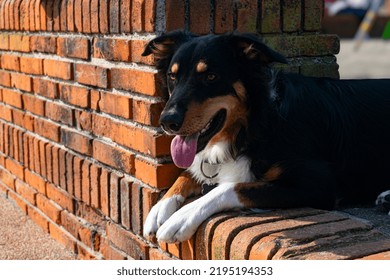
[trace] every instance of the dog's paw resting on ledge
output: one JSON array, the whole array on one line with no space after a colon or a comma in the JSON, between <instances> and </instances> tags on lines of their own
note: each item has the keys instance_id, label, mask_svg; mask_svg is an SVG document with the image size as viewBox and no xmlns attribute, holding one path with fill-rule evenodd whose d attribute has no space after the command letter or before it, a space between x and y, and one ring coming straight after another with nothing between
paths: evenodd
<instances>
[{"instance_id":1,"label":"dog's paw resting on ledge","mask_svg":"<svg viewBox=\"0 0 390 280\"><path fill-rule=\"evenodd\" d=\"M383 210L389 213L387 214L390 215L390 190L387 191L383 192L378 196L378 197L376 201L376 205L380 207Z\"/></svg>"},{"instance_id":2,"label":"dog's paw resting on ledge","mask_svg":"<svg viewBox=\"0 0 390 280\"><path fill-rule=\"evenodd\" d=\"M171 153L174 163L185 170L161 200L151 209L143 229L146 237L156 235L159 241L180 242L190 238L202 222L215 213L234 208L258 208L262 209L304 207L331 209L338 203L361 203L367 201L373 202L378 194L382 193L377 202L385 208L389 208L389 194L384 187L390 184L390 96L390 80L339 80L307 77L297 74L277 72L270 67L274 63L288 63L283 56L269 48L255 35L235 33L200 36L181 31L174 31L157 37L148 43L143 55L153 54L156 60L163 87L167 94L167 102L160 116L161 127L167 134L175 136L171 144ZM189 197L203 195L196 200L181 207Z\"/></svg>"}]
</instances>

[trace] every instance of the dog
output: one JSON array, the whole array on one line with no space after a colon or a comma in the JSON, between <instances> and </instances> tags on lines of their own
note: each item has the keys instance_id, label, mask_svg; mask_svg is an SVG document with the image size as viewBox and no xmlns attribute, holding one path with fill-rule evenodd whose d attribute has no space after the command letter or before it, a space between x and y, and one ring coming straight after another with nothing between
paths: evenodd
<instances>
[{"instance_id":1,"label":"dog","mask_svg":"<svg viewBox=\"0 0 390 280\"><path fill-rule=\"evenodd\" d=\"M303 207L330 209L344 205L375 201L389 211L390 191L386 191L390 182L390 80L341 80L326 78L315 78L272 70L273 63L287 63L286 58L265 45L260 38L252 34L235 33L199 36L183 31L173 31L157 37L149 42L143 53L144 57L153 53L163 86L169 96L160 117L161 128L169 135L174 135L171 145L172 161L179 167L185 169L165 195L150 211L144 225L144 237L156 236L159 241L174 243L187 240L195 233L199 225L213 214L226 210L238 208L254 208L269 209ZM197 199L185 205L187 198L199 195Z\"/></svg>"}]
</instances>

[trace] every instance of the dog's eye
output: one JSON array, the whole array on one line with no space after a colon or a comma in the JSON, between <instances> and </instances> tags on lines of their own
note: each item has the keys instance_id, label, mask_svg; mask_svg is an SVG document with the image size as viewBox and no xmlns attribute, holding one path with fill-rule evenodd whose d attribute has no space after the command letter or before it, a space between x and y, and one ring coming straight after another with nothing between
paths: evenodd
<instances>
[{"instance_id":1,"label":"dog's eye","mask_svg":"<svg viewBox=\"0 0 390 280\"><path fill-rule=\"evenodd\" d=\"M172 81L175 81L176 79L176 74L171 72L167 74L169 79Z\"/></svg>"},{"instance_id":2,"label":"dog's eye","mask_svg":"<svg viewBox=\"0 0 390 280\"><path fill-rule=\"evenodd\" d=\"M208 73L207 75L207 79L208 81L212 81L216 80L217 76L216 74L212 73Z\"/></svg>"}]
</instances>

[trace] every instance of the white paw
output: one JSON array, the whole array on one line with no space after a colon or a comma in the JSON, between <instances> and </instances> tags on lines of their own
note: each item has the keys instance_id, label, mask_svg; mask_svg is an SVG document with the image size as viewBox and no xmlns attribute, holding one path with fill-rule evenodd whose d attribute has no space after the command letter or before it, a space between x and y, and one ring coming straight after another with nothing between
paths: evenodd
<instances>
[{"instance_id":1,"label":"white paw","mask_svg":"<svg viewBox=\"0 0 390 280\"><path fill-rule=\"evenodd\" d=\"M164 198L157 203L157 204L153 206L146 219L144 226L144 237L154 237L159 227L167 221L177 209L181 206L184 201L184 197L180 195L175 195L168 198Z\"/></svg>"},{"instance_id":2,"label":"white paw","mask_svg":"<svg viewBox=\"0 0 390 280\"><path fill-rule=\"evenodd\" d=\"M376 201L376 205L382 208L383 210L388 211L388 215L390 215L390 190L387 191L383 192L378 196L378 197Z\"/></svg>"},{"instance_id":3,"label":"white paw","mask_svg":"<svg viewBox=\"0 0 390 280\"><path fill-rule=\"evenodd\" d=\"M196 231L198 227L205 219L198 212L200 211L198 201L193 202L188 204L183 207L176 212L158 229L157 234L157 240L169 243L175 243L184 241L190 239L191 237Z\"/></svg>"},{"instance_id":4,"label":"white paw","mask_svg":"<svg viewBox=\"0 0 390 280\"><path fill-rule=\"evenodd\" d=\"M235 183L224 183L215 188L205 195L194 201L184 206L172 215L157 231L157 240L169 243L178 243L190 239L191 237L196 231L200 224L212 215L221 211L238 207L243 207L234 190Z\"/></svg>"}]
</instances>

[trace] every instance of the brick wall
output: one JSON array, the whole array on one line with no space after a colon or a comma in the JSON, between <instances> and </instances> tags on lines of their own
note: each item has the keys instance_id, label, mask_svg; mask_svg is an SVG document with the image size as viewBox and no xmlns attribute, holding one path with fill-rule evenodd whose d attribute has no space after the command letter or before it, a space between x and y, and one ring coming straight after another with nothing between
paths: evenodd
<instances>
[{"instance_id":1,"label":"brick wall","mask_svg":"<svg viewBox=\"0 0 390 280\"><path fill-rule=\"evenodd\" d=\"M337 66L334 55L339 50L338 40L335 36L319 34L323 1L230 0L110 0L0 0L0 192L15 200L22 210L54 238L85 259L158 259L251 258L290 257L291 253L278 250L294 241L279 242L280 236L266 239L269 234L290 230L304 227L340 221L341 217L308 209L288 213L278 212L265 216L242 216L226 213L218 215L203 225L193 239L178 245L152 244L142 238L142 228L145 217L162 192L170 186L180 171L172 164L169 154L170 137L164 136L158 126L158 116L164 104L151 57L140 57L144 46L156 33L183 27L200 34L212 32L219 33L235 30L262 33L266 42L289 58L290 64L286 69L311 75L338 77ZM353 224L348 228L336 232L345 237L348 230L354 234L360 226ZM251 227L269 223L268 231L252 232ZM315 246L307 246L304 252L313 252ZM325 243L331 241L319 230ZM371 234L371 228L365 226L364 230ZM329 231L327 235L332 236L336 233ZM378 252L370 250L366 255Z\"/></svg>"}]
</instances>

